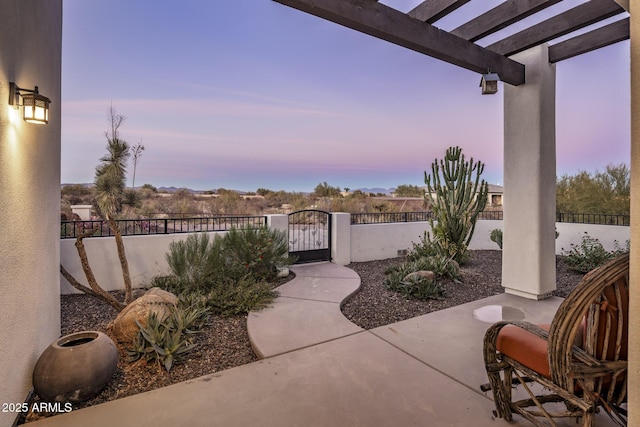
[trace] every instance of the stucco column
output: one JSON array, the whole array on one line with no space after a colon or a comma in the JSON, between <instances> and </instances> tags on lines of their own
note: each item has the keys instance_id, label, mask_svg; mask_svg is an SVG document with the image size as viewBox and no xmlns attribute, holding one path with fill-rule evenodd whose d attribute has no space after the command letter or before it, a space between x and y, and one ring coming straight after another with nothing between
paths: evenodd
<instances>
[{"instance_id":1,"label":"stucco column","mask_svg":"<svg viewBox=\"0 0 640 427\"><path fill-rule=\"evenodd\" d=\"M0 358L0 403L19 403L24 401L30 391L33 368L42 351L60 335L60 278L59 280L61 115L62 0L41 1L27 0L0 0L0 216L2 220L2 234L0 242L0 258L3 264L0 279L0 348L7 349ZM10 82L15 82L19 87L32 89L38 85L41 94L51 99L48 125L26 123L22 118L23 108L15 109L8 104ZM16 412L0 411L0 426L11 426L16 416Z\"/></svg>"},{"instance_id":2,"label":"stucco column","mask_svg":"<svg viewBox=\"0 0 640 427\"><path fill-rule=\"evenodd\" d=\"M630 2L631 23L630 27L631 49L631 160L630 164L631 174L631 209L630 238L631 242L630 255L630 291L629 359L628 403L629 415L628 426L640 425L640 373L638 366L640 359L640 207L640 14L640 5L636 2Z\"/></svg>"},{"instance_id":3,"label":"stucco column","mask_svg":"<svg viewBox=\"0 0 640 427\"><path fill-rule=\"evenodd\" d=\"M288 221L288 215L278 214L274 214L270 215L266 215L267 219L267 227L273 229L279 230L285 233L288 233L289 224Z\"/></svg>"},{"instance_id":4,"label":"stucco column","mask_svg":"<svg viewBox=\"0 0 640 427\"><path fill-rule=\"evenodd\" d=\"M331 243L332 262L341 265L348 265L351 261L351 215L348 213L335 213L331 213L332 220Z\"/></svg>"},{"instance_id":5,"label":"stucco column","mask_svg":"<svg viewBox=\"0 0 640 427\"><path fill-rule=\"evenodd\" d=\"M556 173L555 134L555 66L548 63L548 45L542 45L518 54L511 58L526 65L526 84L519 86L504 85L504 226L502 272L502 282L505 292L533 299L542 299L556 288L555 245L555 195Z\"/></svg>"}]
</instances>

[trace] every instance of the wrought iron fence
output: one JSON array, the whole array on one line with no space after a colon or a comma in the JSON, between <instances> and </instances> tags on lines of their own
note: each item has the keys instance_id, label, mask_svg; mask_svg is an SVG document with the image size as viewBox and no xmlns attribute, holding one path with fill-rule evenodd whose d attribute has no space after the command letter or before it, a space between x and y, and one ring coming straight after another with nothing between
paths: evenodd
<instances>
[{"instance_id":1,"label":"wrought iron fence","mask_svg":"<svg viewBox=\"0 0 640 427\"><path fill-rule=\"evenodd\" d=\"M592 224L609 225L630 226L630 215L597 214L567 213L556 213L556 222Z\"/></svg>"},{"instance_id":2,"label":"wrought iron fence","mask_svg":"<svg viewBox=\"0 0 640 427\"><path fill-rule=\"evenodd\" d=\"M132 220L116 220L118 226L123 236L202 232L227 231L232 228L249 227L258 227L266 225L266 216L220 216L218 217L176 218L142 219ZM113 232L106 221L101 220L81 221L71 221L63 220L61 224L61 239L75 238L85 232L94 231L87 237L102 237L113 236Z\"/></svg>"},{"instance_id":3,"label":"wrought iron fence","mask_svg":"<svg viewBox=\"0 0 640 427\"><path fill-rule=\"evenodd\" d=\"M359 213L351 214L351 225L362 224L394 223L403 222L420 222L429 220L433 214L432 212L388 212L384 213Z\"/></svg>"},{"instance_id":4,"label":"wrought iron fence","mask_svg":"<svg viewBox=\"0 0 640 427\"><path fill-rule=\"evenodd\" d=\"M362 224L392 223L405 222L417 222L429 220L433 214L432 212L397 212L393 213L361 213L351 214L351 225ZM575 223L594 224L630 226L630 215L592 214L556 213L556 222ZM482 211L477 218L480 220L503 220L503 211Z\"/></svg>"},{"instance_id":5,"label":"wrought iron fence","mask_svg":"<svg viewBox=\"0 0 640 427\"><path fill-rule=\"evenodd\" d=\"M481 211L478 216L477 219L482 220L503 220L503 211Z\"/></svg>"}]
</instances>

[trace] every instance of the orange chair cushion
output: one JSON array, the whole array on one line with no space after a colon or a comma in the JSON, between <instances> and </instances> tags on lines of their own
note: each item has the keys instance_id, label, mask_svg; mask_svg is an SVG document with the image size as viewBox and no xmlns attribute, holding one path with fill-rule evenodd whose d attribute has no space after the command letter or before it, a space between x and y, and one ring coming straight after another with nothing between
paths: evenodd
<instances>
[{"instance_id":1,"label":"orange chair cushion","mask_svg":"<svg viewBox=\"0 0 640 427\"><path fill-rule=\"evenodd\" d=\"M510 325L502 328L498 336L496 344L499 352L517 361L523 365L544 376L544 377L551 378L547 354L547 341L519 327ZM537 325L548 331L551 325Z\"/></svg>"}]
</instances>

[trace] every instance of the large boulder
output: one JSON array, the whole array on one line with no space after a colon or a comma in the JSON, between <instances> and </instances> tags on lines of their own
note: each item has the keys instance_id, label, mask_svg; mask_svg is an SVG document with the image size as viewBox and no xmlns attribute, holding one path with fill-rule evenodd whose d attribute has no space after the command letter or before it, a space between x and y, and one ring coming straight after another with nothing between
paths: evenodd
<instances>
[{"instance_id":1,"label":"large boulder","mask_svg":"<svg viewBox=\"0 0 640 427\"><path fill-rule=\"evenodd\" d=\"M144 295L155 295L160 297L166 302L170 304L177 305L178 301L178 297L170 292L161 289L157 287L153 287L146 291Z\"/></svg>"},{"instance_id":2,"label":"large boulder","mask_svg":"<svg viewBox=\"0 0 640 427\"><path fill-rule=\"evenodd\" d=\"M435 273L431 271L425 270L421 270L419 271L413 272L409 274L403 278L403 281L413 280L424 279L432 281L435 281L436 277Z\"/></svg>"},{"instance_id":3,"label":"large boulder","mask_svg":"<svg viewBox=\"0 0 640 427\"><path fill-rule=\"evenodd\" d=\"M136 321L146 327L148 316L154 312L159 319L163 319L170 314L171 307L177 304L178 298L169 292L156 288L152 288L139 298L133 301L124 308L110 325L110 329L114 336L119 342L126 343L131 343L136 339L139 329Z\"/></svg>"}]
</instances>

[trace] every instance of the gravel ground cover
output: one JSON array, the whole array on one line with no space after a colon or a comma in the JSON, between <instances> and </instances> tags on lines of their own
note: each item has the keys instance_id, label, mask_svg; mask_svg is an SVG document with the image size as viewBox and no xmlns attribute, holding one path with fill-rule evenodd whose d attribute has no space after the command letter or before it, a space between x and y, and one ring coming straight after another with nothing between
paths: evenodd
<instances>
[{"instance_id":1,"label":"gravel ground cover","mask_svg":"<svg viewBox=\"0 0 640 427\"><path fill-rule=\"evenodd\" d=\"M403 262L405 258L396 258L379 261L353 263L348 266L357 272L362 280L362 288L345 303L342 309L348 319L366 329L370 329L501 293L500 279L501 273L501 251L472 251L472 260L462 267L463 283L445 282L444 286L448 294L443 300L416 301L387 290L383 283L385 269ZM252 362L257 360L249 342L246 326L246 315L230 317L211 316L209 326L195 338L198 346L182 363L175 364L169 373L156 363L147 364L142 361L129 364L126 348L118 344L120 359L113 378L99 395L89 401L74 405L74 409L90 406L136 394ZM87 295L61 295L62 335L85 330L99 330L109 334L107 324L117 316L116 310L97 299ZM582 275L570 271L560 258L557 259L557 296L565 296L580 280ZM47 414L28 414L24 421L29 422ZM37 402L37 397L33 397L31 402ZM281 281L273 286L285 283Z\"/></svg>"}]
</instances>

